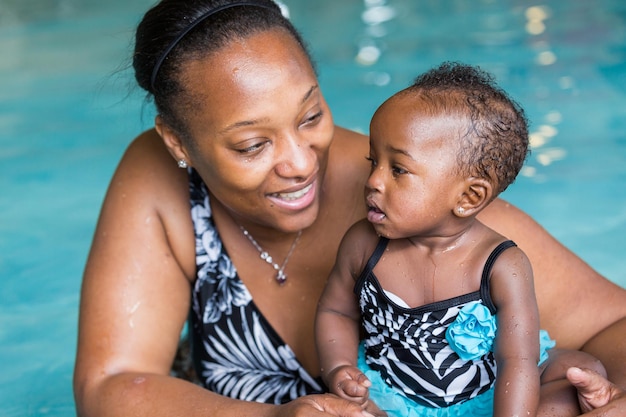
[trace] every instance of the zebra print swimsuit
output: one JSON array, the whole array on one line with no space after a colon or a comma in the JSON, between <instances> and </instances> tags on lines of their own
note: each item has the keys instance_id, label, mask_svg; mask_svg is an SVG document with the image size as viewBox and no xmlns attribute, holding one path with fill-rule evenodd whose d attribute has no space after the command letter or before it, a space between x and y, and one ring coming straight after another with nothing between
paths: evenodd
<instances>
[{"instance_id":1,"label":"zebra print swimsuit","mask_svg":"<svg viewBox=\"0 0 626 417\"><path fill-rule=\"evenodd\" d=\"M277 404L288 402L304 395L324 392L324 388L321 379L312 377L299 362L290 346L284 342L256 306L249 291L241 280L222 242L213 220L208 189L196 171L189 168L191 211L195 235L197 277L192 291L192 303L189 320L190 324L189 331L192 359L197 376L204 387L214 392L237 399Z\"/></svg>"},{"instance_id":2,"label":"zebra print swimsuit","mask_svg":"<svg viewBox=\"0 0 626 417\"><path fill-rule=\"evenodd\" d=\"M488 352L477 359L466 361L462 360L449 344L445 336L447 328L455 319L462 307L470 303L481 302L495 315L495 309L489 293L489 277L493 264L501 252L516 244L511 241L505 241L495 248L488 259L483 272L479 291L414 308L403 307L394 302L384 291L372 270L382 255L388 243L387 238L382 237L353 289L359 298L363 326L366 333L364 342L365 360L368 366L379 373L385 383L420 405L433 408L446 407L466 401L490 390L496 379L496 365L493 352Z\"/></svg>"}]
</instances>

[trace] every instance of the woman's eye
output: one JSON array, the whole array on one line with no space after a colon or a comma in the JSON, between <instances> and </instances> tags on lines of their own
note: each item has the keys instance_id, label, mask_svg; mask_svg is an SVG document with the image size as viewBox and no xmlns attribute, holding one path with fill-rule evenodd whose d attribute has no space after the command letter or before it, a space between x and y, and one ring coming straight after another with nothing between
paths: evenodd
<instances>
[{"instance_id":1,"label":"woman's eye","mask_svg":"<svg viewBox=\"0 0 626 417\"><path fill-rule=\"evenodd\" d=\"M319 120L320 120L324 112L320 111L316 113L305 119L302 124L305 125L310 125L315 123Z\"/></svg>"},{"instance_id":2,"label":"woman's eye","mask_svg":"<svg viewBox=\"0 0 626 417\"><path fill-rule=\"evenodd\" d=\"M242 154L251 154L259 150L264 146L265 142L258 142L244 148L240 148L236 151Z\"/></svg>"}]
</instances>

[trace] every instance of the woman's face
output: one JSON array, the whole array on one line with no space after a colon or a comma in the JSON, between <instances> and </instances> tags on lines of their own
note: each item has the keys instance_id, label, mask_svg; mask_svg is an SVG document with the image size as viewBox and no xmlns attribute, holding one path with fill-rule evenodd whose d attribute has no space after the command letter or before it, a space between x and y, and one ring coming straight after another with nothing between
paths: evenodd
<instances>
[{"instance_id":1,"label":"woman's face","mask_svg":"<svg viewBox=\"0 0 626 417\"><path fill-rule=\"evenodd\" d=\"M181 73L196 105L188 111L186 122L193 141L185 146L191 162L205 181L212 194L229 210L236 221L248 227L255 224L287 231L296 231L310 226L318 215L324 175L334 128L333 121L308 58L294 39L282 30L273 30L235 41L208 58L190 62Z\"/></svg>"}]
</instances>

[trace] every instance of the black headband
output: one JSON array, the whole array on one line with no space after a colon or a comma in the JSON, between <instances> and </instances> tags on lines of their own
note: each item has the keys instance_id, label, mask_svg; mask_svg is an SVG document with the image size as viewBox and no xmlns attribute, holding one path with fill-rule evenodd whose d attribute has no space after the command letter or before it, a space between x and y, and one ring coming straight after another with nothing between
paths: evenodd
<instances>
[{"instance_id":1,"label":"black headband","mask_svg":"<svg viewBox=\"0 0 626 417\"><path fill-rule=\"evenodd\" d=\"M239 6L255 6L273 10L272 7L264 3L257 1L238 1L240 2L235 2L216 7L205 12L189 25L170 43L157 60L152 72L150 85L154 92L156 77L160 68L167 57L174 47L194 28L199 24L210 16L228 8Z\"/></svg>"}]
</instances>

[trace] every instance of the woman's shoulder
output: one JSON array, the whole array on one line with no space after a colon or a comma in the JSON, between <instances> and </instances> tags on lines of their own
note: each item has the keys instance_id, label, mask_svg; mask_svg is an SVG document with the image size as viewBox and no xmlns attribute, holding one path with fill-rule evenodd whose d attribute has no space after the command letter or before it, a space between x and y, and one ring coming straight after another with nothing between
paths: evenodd
<instances>
[{"instance_id":1,"label":"woman's shoulder","mask_svg":"<svg viewBox=\"0 0 626 417\"><path fill-rule=\"evenodd\" d=\"M369 173L369 164L366 159L369 147L367 137L359 133L335 126L334 138L329 153L327 169L324 182L327 195L332 197L326 201L334 206L333 210L336 214L343 213L339 217L344 218L347 223L343 230L365 215L365 205L363 199L363 188Z\"/></svg>"},{"instance_id":2,"label":"woman's shoulder","mask_svg":"<svg viewBox=\"0 0 626 417\"><path fill-rule=\"evenodd\" d=\"M175 162L167 150L163 141L154 128L152 128L141 133L131 141L126 150L123 161L127 158L133 158L133 164L138 164L143 166L155 164L167 169L169 165L172 169L176 167Z\"/></svg>"},{"instance_id":3,"label":"woman's shoulder","mask_svg":"<svg viewBox=\"0 0 626 417\"><path fill-rule=\"evenodd\" d=\"M337 148L352 152L357 152L364 153L365 157L369 148L368 138L365 134L348 129L339 126L335 126L334 138L333 145Z\"/></svg>"},{"instance_id":4,"label":"woman's shoulder","mask_svg":"<svg viewBox=\"0 0 626 417\"><path fill-rule=\"evenodd\" d=\"M182 259L188 260L189 242L193 242L193 229L190 212L189 191L189 180L186 170L178 168L176 161L172 158L159 135L153 128L137 136L128 146L111 181L105 202L114 210L118 211L116 215L117 219L126 218L130 220L156 215L163 229L163 236L166 236L171 250L183 265ZM187 273L192 270L192 264L186 268Z\"/></svg>"},{"instance_id":5,"label":"woman's shoulder","mask_svg":"<svg viewBox=\"0 0 626 417\"><path fill-rule=\"evenodd\" d=\"M115 174L125 176L130 185L137 185L149 192L181 194L186 193L187 187L182 185L187 183L187 176L185 171L178 168L176 163L168 151L159 135L153 128L145 131L136 137L128 146Z\"/></svg>"},{"instance_id":6,"label":"woman's shoulder","mask_svg":"<svg viewBox=\"0 0 626 417\"><path fill-rule=\"evenodd\" d=\"M329 171L334 178L341 178L342 185L347 185L354 188L363 186L369 174L369 163L366 159L369 153L369 144L367 136L341 127L336 126L334 136L330 151L329 164ZM362 187L357 191L362 198Z\"/></svg>"},{"instance_id":7,"label":"woman's shoulder","mask_svg":"<svg viewBox=\"0 0 626 417\"><path fill-rule=\"evenodd\" d=\"M141 199L144 204L160 211L167 206L164 201L174 202L186 200L187 190L187 175L185 171L178 168L176 163L167 150L162 140L155 130L150 129L137 136L128 146L118 165L109 187L109 194L122 193L126 199L136 201Z\"/></svg>"}]
</instances>

